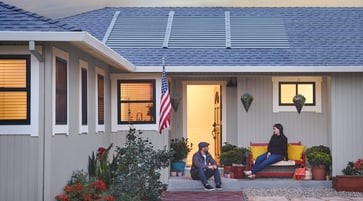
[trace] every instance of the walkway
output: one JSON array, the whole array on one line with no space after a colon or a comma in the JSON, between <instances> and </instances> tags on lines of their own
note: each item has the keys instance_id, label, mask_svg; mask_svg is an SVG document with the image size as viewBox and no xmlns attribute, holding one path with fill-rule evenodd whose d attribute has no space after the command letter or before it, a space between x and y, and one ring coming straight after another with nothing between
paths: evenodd
<instances>
[{"instance_id":1,"label":"walkway","mask_svg":"<svg viewBox=\"0 0 363 201\"><path fill-rule=\"evenodd\" d=\"M194 181L187 177L170 177L168 189L164 194L162 200L165 201L195 201L204 200L229 201L233 200L238 201L363 201L363 193L337 192L333 189L331 181L320 181L304 180L298 181L290 179L258 179L254 180L240 179L230 179L222 178L223 188L223 192L205 192L203 187L199 181ZM210 185L214 185L213 181L210 181Z\"/></svg>"}]
</instances>

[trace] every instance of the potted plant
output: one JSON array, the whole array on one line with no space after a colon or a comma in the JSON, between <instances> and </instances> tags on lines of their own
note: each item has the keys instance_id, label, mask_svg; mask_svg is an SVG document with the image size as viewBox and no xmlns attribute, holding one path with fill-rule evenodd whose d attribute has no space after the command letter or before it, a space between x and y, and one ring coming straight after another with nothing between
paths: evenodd
<instances>
[{"instance_id":1,"label":"potted plant","mask_svg":"<svg viewBox=\"0 0 363 201\"><path fill-rule=\"evenodd\" d=\"M230 144L226 142L222 147L220 158L220 161L223 166L224 170L224 173L225 177L229 178L233 178L233 173L232 164L234 163L234 159L235 151L234 151L237 147L237 146Z\"/></svg>"},{"instance_id":2,"label":"potted plant","mask_svg":"<svg viewBox=\"0 0 363 201\"><path fill-rule=\"evenodd\" d=\"M234 175L231 177L238 178L243 178L243 171L245 170L245 166L247 162L247 155L248 149L241 147L237 147L237 146L226 143L222 148L222 152L220 158L221 163L224 165L224 173L228 175Z\"/></svg>"},{"instance_id":3,"label":"potted plant","mask_svg":"<svg viewBox=\"0 0 363 201\"><path fill-rule=\"evenodd\" d=\"M311 172L312 170L312 178L315 180L324 180L331 165L332 161L331 153L329 147L328 147L321 145L319 146L314 146L307 149L306 152L307 159L309 163L312 167Z\"/></svg>"},{"instance_id":4,"label":"potted plant","mask_svg":"<svg viewBox=\"0 0 363 201\"><path fill-rule=\"evenodd\" d=\"M347 164L346 168L342 170L343 175L337 175L337 176L333 178L333 188L338 191L348 191L359 192L363 192L363 159L359 159L355 162L351 161Z\"/></svg>"},{"instance_id":5,"label":"potted plant","mask_svg":"<svg viewBox=\"0 0 363 201\"><path fill-rule=\"evenodd\" d=\"M297 95L293 97L293 102L299 114L300 114L303 107L305 103L306 99L303 95L299 94L297 94Z\"/></svg>"},{"instance_id":6,"label":"potted plant","mask_svg":"<svg viewBox=\"0 0 363 201\"><path fill-rule=\"evenodd\" d=\"M192 144L189 145L188 138L180 138L182 139L174 138L176 139L172 139L171 142L170 147L173 152L173 158L171 164L171 171L177 172L181 172L184 176L185 164L185 159L186 159L188 154L192 149Z\"/></svg>"},{"instance_id":7,"label":"potted plant","mask_svg":"<svg viewBox=\"0 0 363 201\"><path fill-rule=\"evenodd\" d=\"M241 97L241 101L247 113L252 103L254 98L253 97L252 95L248 93L244 93Z\"/></svg>"}]
</instances>

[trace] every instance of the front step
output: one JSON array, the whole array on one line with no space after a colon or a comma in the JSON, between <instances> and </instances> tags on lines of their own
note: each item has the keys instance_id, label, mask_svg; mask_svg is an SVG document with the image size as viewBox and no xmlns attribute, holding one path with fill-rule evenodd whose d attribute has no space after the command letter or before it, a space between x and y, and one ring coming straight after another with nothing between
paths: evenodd
<instances>
[{"instance_id":1,"label":"front step","mask_svg":"<svg viewBox=\"0 0 363 201\"><path fill-rule=\"evenodd\" d=\"M244 189L259 188L267 189L280 188L302 188L300 189L309 188L332 188L332 181L302 180L284 179L276 178L270 179L262 178L258 178L254 180L242 179L231 179L222 177L222 183L223 191L240 191ZM193 180L189 177L185 176L181 176L179 177L170 177L167 191L204 191L204 188L200 181ZM210 178L209 183L214 187L214 181Z\"/></svg>"}]
</instances>

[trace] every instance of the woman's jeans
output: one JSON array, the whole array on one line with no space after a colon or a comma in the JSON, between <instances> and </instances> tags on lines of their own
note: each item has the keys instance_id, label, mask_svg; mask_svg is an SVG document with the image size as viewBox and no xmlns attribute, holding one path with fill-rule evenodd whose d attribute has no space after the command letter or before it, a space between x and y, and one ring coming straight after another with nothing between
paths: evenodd
<instances>
[{"instance_id":1,"label":"woman's jeans","mask_svg":"<svg viewBox=\"0 0 363 201\"><path fill-rule=\"evenodd\" d=\"M277 154L271 154L267 159L267 152L263 154L257 157L257 158L252 169L252 174L254 174L262 170L266 167L270 165L280 161L284 159L283 155Z\"/></svg>"}]
</instances>

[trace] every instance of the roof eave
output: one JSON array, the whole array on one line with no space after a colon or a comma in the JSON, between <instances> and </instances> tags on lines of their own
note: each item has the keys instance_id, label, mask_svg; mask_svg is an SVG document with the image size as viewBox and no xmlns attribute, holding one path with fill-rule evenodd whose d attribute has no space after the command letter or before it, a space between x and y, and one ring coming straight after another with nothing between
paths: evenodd
<instances>
[{"instance_id":1,"label":"roof eave","mask_svg":"<svg viewBox=\"0 0 363 201\"><path fill-rule=\"evenodd\" d=\"M103 43L91 35L87 32L52 32L30 31L0 31L0 41L32 41L65 42L69 42L75 45L85 51L97 57L102 60L106 63L116 68L124 71L133 72L136 70L135 65L120 55Z\"/></svg>"}]
</instances>

